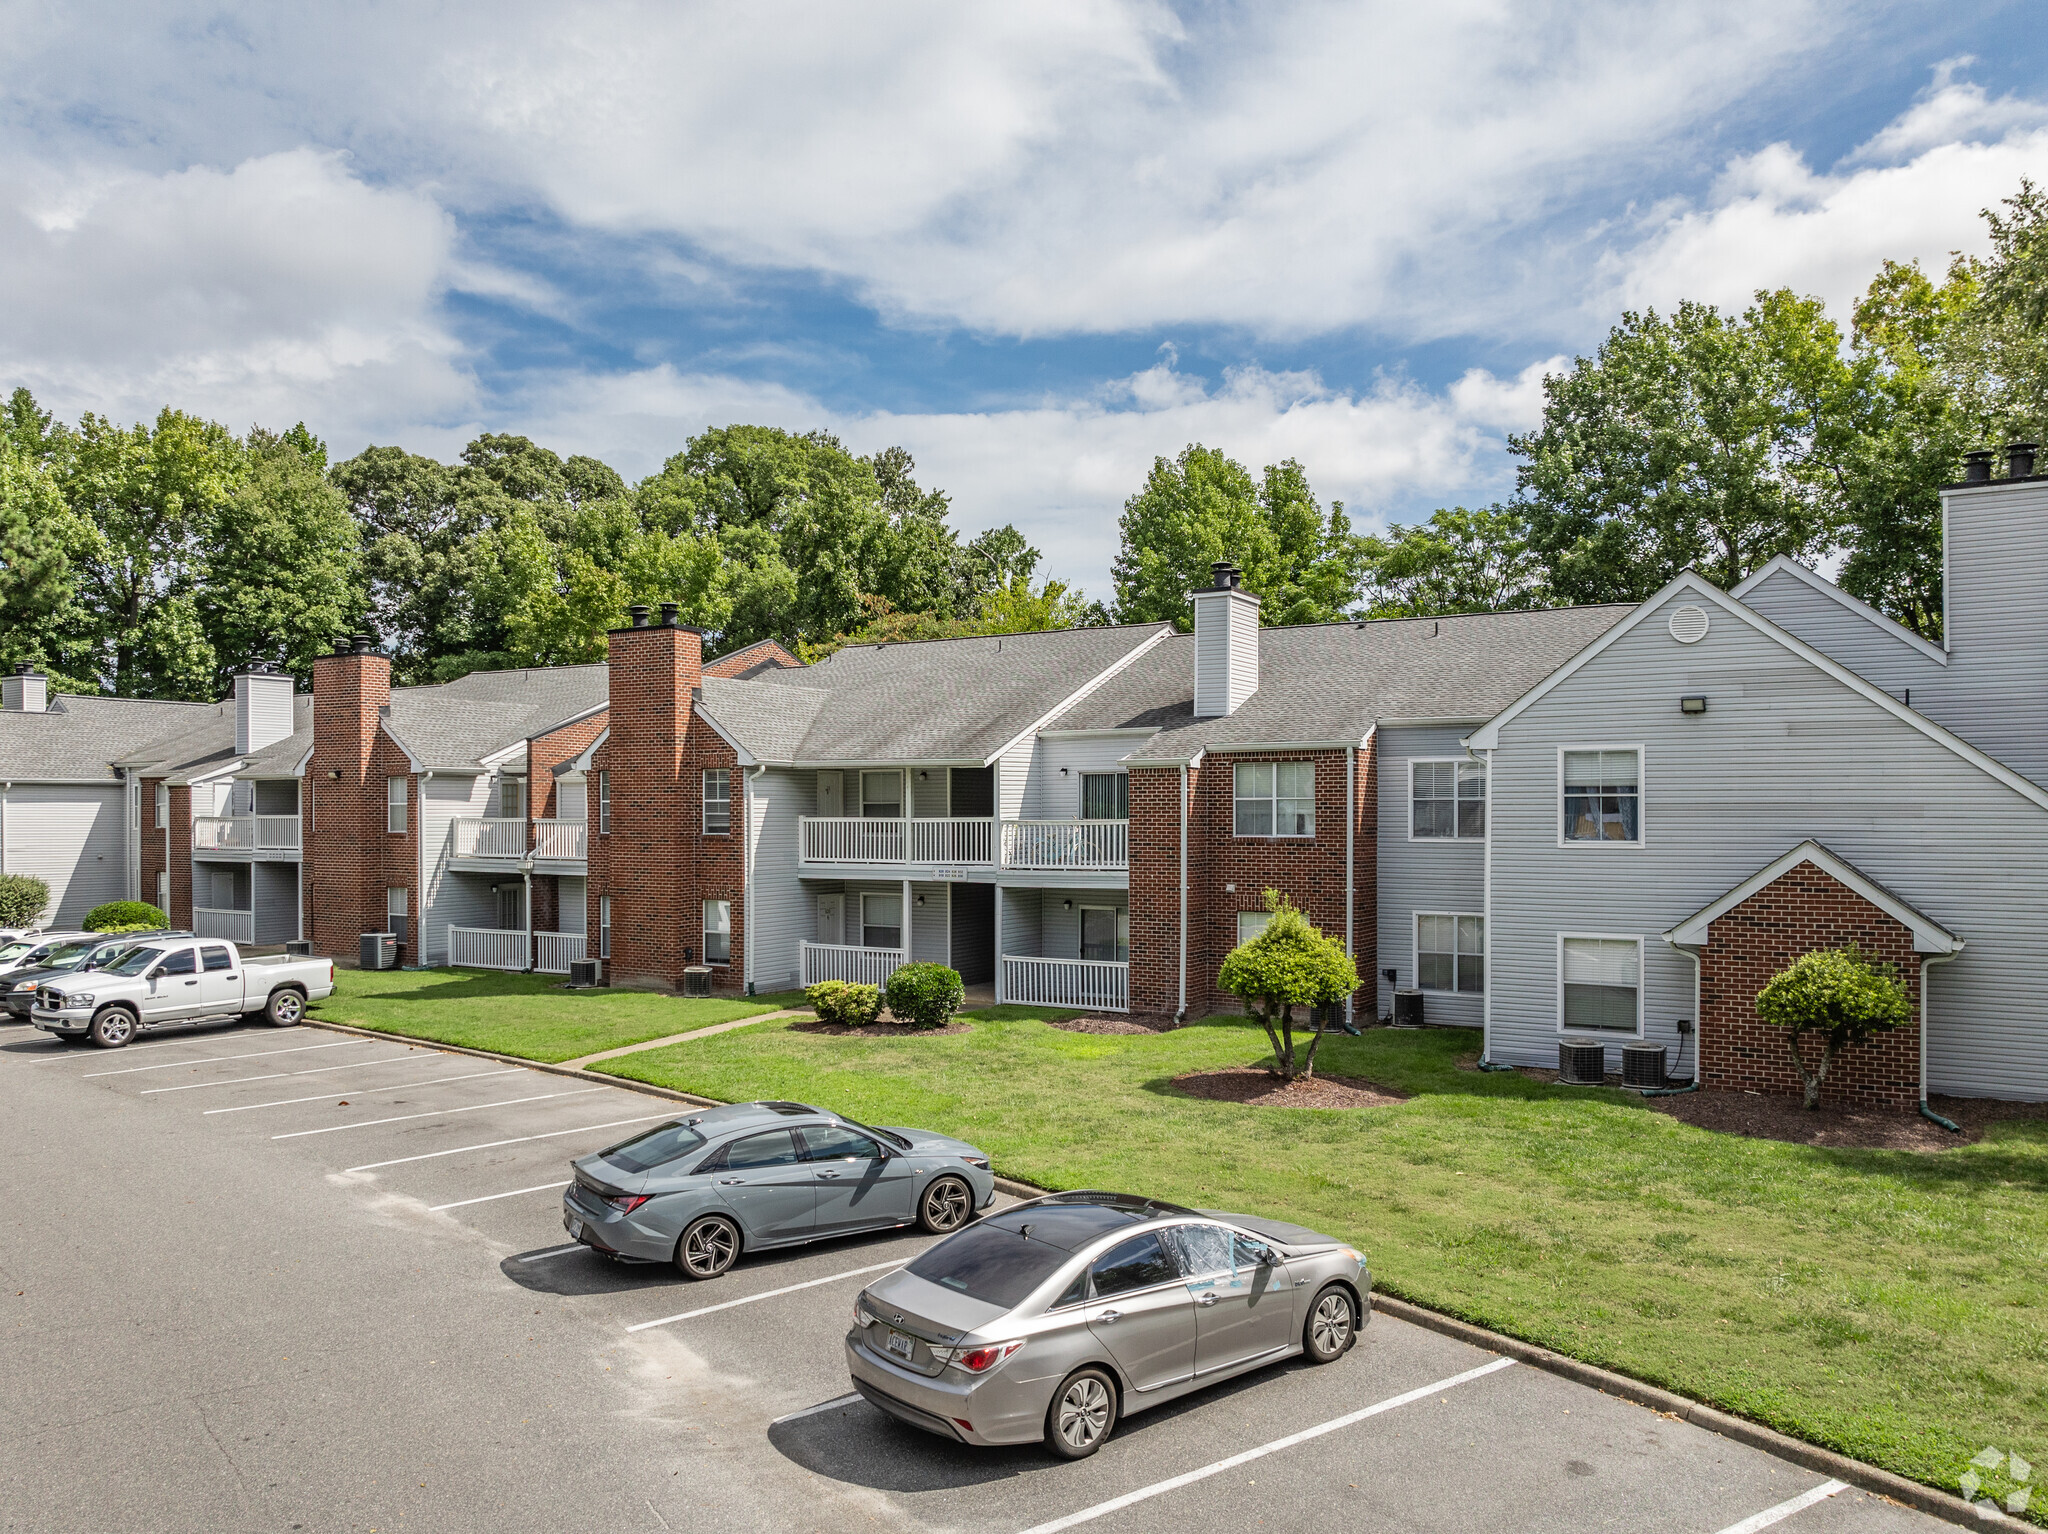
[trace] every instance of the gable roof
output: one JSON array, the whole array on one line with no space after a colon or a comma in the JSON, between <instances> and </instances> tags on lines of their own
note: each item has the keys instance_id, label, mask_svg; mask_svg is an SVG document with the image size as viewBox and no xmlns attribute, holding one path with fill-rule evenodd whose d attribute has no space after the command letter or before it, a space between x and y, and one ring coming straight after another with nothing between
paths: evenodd
<instances>
[{"instance_id":1,"label":"gable roof","mask_svg":"<svg viewBox=\"0 0 2048 1534\"><path fill-rule=\"evenodd\" d=\"M0 710L0 781L107 783L117 780L116 767L148 762L155 748L190 739L217 741L222 731L220 705L58 693L43 712ZM225 718L225 742L232 748L233 715L230 707Z\"/></svg>"},{"instance_id":2,"label":"gable roof","mask_svg":"<svg viewBox=\"0 0 2048 1534\"><path fill-rule=\"evenodd\" d=\"M1741 600L1767 580L1780 575L1792 578L1869 624L1885 635L1912 648L1945 668L1950 661L1946 650L1907 629L1886 615L1843 590L1806 565L1788 555L1781 554L1740 582L1730 594Z\"/></svg>"},{"instance_id":3,"label":"gable roof","mask_svg":"<svg viewBox=\"0 0 2048 1534\"><path fill-rule=\"evenodd\" d=\"M1910 930L1915 953L1952 954L1964 948L1965 942L1818 842L1808 838L1694 914L1662 934L1674 946L1695 947L1708 943L1710 924L1802 864L1811 863Z\"/></svg>"},{"instance_id":4,"label":"gable roof","mask_svg":"<svg viewBox=\"0 0 2048 1534\"><path fill-rule=\"evenodd\" d=\"M802 663L774 638L757 641L703 665L703 674L708 677L749 679L762 670L801 668Z\"/></svg>"},{"instance_id":5,"label":"gable roof","mask_svg":"<svg viewBox=\"0 0 2048 1534\"><path fill-rule=\"evenodd\" d=\"M470 673L450 683L394 689L382 718L383 728L407 753L419 769L478 773L492 765L521 766L524 741L605 707L608 700L608 667L596 664Z\"/></svg>"},{"instance_id":6,"label":"gable roof","mask_svg":"<svg viewBox=\"0 0 2048 1534\"><path fill-rule=\"evenodd\" d=\"M1623 619L1569 659L1465 740L1472 749L1495 748L1502 728L1605 651L1681 591L1693 594L1762 634L2038 806L2048 810L2048 791L1878 688L1689 569L1680 573Z\"/></svg>"}]
</instances>

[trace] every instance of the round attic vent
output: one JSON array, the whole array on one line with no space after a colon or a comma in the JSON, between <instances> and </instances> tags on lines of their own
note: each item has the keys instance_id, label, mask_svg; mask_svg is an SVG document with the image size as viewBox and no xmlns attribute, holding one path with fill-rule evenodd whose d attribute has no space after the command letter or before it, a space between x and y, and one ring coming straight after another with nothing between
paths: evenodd
<instances>
[{"instance_id":1,"label":"round attic vent","mask_svg":"<svg viewBox=\"0 0 2048 1534\"><path fill-rule=\"evenodd\" d=\"M1709 618L1707 612L1699 606L1689 604L1673 610L1668 623L1670 633L1681 644L1693 644L1704 638L1709 631Z\"/></svg>"}]
</instances>

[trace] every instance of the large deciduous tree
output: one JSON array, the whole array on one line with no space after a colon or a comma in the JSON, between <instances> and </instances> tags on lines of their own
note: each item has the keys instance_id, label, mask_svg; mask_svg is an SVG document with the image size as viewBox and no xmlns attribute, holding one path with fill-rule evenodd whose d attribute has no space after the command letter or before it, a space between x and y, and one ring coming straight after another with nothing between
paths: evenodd
<instances>
[{"instance_id":1,"label":"large deciduous tree","mask_svg":"<svg viewBox=\"0 0 2048 1534\"><path fill-rule=\"evenodd\" d=\"M1474 511L1461 507L1438 509L1425 522L1411 526L1393 524L1385 534L1367 536L1361 543L1367 616L1376 618L1425 616L1534 608L1546 605L1549 595L1542 564L1527 543L1525 522L1515 510L1496 505Z\"/></svg>"}]
</instances>

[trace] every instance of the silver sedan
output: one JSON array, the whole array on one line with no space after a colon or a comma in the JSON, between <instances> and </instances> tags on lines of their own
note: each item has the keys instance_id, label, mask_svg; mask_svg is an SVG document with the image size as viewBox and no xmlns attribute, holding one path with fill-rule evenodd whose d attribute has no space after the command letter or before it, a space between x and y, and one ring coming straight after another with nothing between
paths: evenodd
<instances>
[{"instance_id":1,"label":"silver sedan","mask_svg":"<svg viewBox=\"0 0 2048 1534\"><path fill-rule=\"evenodd\" d=\"M1362 1253L1338 1240L1291 1224L1108 1193L1058 1194L1012 1207L940 1242L860 1294L844 1349L854 1387L873 1404L912 1425L968 1444L1001 1445L1041 1441L1063 1458L1094 1454L1120 1418L1245 1372L1297 1355L1322 1365L1343 1357L1370 1316L1370 1278Z\"/></svg>"}]
</instances>

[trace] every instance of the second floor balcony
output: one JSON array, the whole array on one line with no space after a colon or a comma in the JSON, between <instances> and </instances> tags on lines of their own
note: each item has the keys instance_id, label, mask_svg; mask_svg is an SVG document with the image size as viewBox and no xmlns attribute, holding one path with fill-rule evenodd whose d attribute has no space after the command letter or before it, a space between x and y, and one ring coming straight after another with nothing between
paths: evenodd
<instances>
[{"instance_id":1,"label":"second floor balcony","mask_svg":"<svg viewBox=\"0 0 2048 1534\"><path fill-rule=\"evenodd\" d=\"M459 817L451 825L450 860L502 863L516 863L530 857L539 863L584 862L587 857L587 825L585 821L545 819L530 822L519 818Z\"/></svg>"},{"instance_id":2,"label":"second floor balcony","mask_svg":"<svg viewBox=\"0 0 2048 1534\"><path fill-rule=\"evenodd\" d=\"M799 859L806 864L989 868L1040 871L1122 871L1128 869L1128 821L1120 819L1068 820L999 820L989 817L900 818L880 817L802 817Z\"/></svg>"},{"instance_id":3,"label":"second floor balcony","mask_svg":"<svg viewBox=\"0 0 2048 1534\"><path fill-rule=\"evenodd\" d=\"M239 855L255 858L297 858L301 849L300 818L293 814L195 817L192 822L192 848L196 853Z\"/></svg>"}]
</instances>

